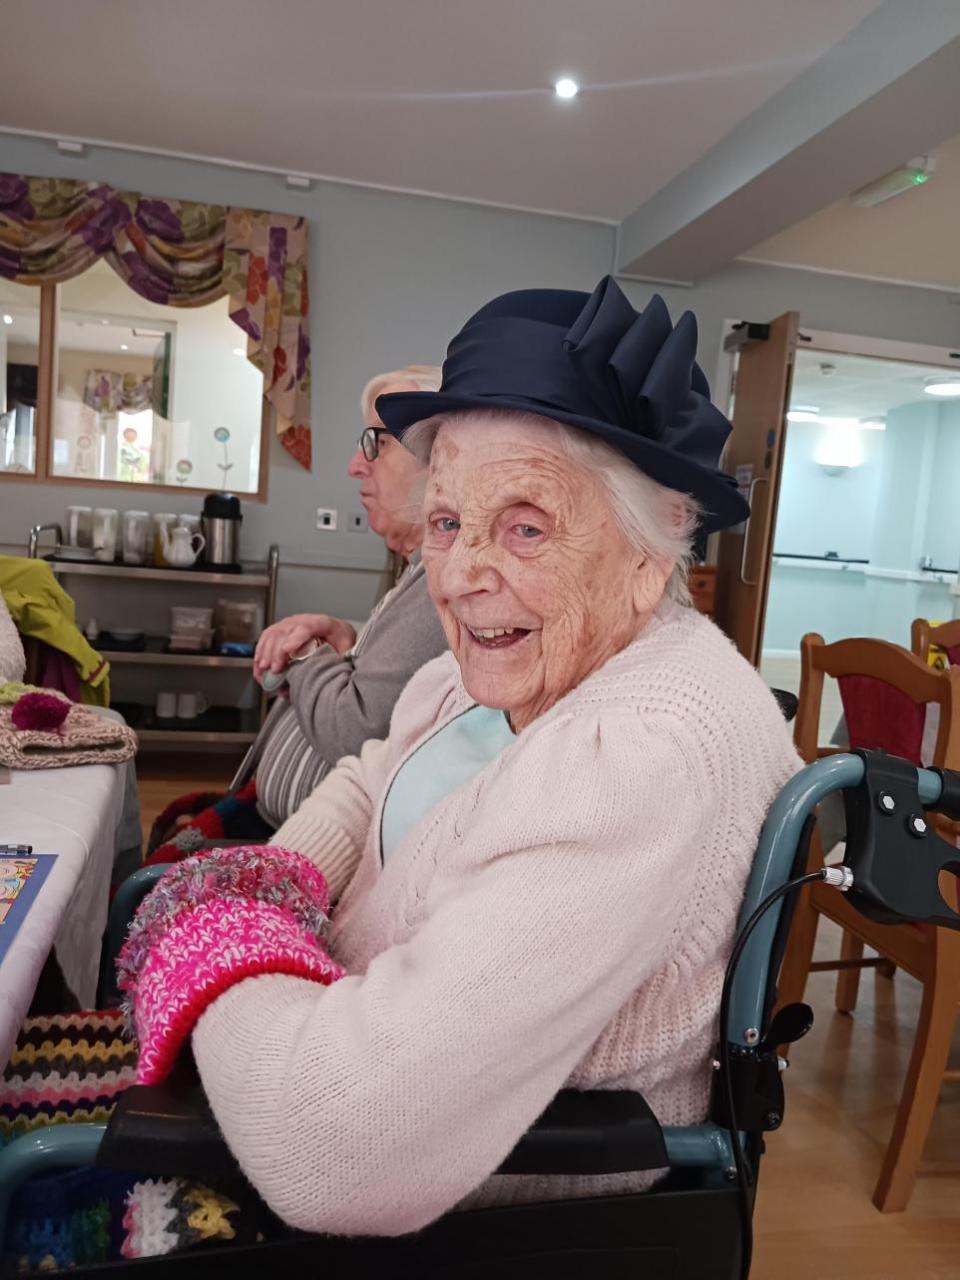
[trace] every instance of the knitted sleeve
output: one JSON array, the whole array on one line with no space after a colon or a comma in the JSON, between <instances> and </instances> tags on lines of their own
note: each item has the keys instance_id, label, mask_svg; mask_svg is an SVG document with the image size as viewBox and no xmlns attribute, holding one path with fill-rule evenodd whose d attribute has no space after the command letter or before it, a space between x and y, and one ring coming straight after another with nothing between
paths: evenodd
<instances>
[{"instance_id":1,"label":"knitted sleeve","mask_svg":"<svg viewBox=\"0 0 960 1280\"><path fill-rule=\"evenodd\" d=\"M596 712L547 725L482 792L464 841L459 873L444 873L442 849L427 894L426 917L407 940L380 953L365 971L324 990L293 978L271 976L244 982L208 1008L193 1037L196 1060L215 1115L244 1172L282 1219L299 1228L333 1233L394 1235L418 1229L448 1211L491 1175L562 1085L633 991L672 953L677 916L697 872L698 854L715 800L697 751L668 725L652 726L638 715ZM561 793L550 783L558 777L571 780Z\"/></svg>"},{"instance_id":2,"label":"knitted sleeve","mask_svg":"<svg viewBox=\"0 0 960 1280\"><path fill-rule=\"evenodd\" d=\"M386 738L394 708L407 682L416 671L447 648L447 641L427 591L425 576L421 570L406 589L398 589L371 618L353 652L342 656L328 650L290 669L290 701L303 733L320 758L333 766L343 757L358 753L369 738Z\"/></svg>"}]
</instances>

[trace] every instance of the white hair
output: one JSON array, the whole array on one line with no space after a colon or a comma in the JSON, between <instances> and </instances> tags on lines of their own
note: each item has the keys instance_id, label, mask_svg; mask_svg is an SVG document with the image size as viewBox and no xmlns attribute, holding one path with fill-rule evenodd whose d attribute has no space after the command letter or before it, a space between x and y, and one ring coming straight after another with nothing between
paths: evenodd
<instances>
[{"instance_id":1,"label":"white hair","mask_svg":"<svg viewBox=\"0 0 960 1280\"><path fill-rule=\"evenodd\" d=\"M402 443L426 466L440 427L467 419L510 420L520 425L549 425L554 439L571 462L595 476L605 492L613 516L629 544L649 559L673 566L665 587L665 595L683 605L692 604L687 582L688 571L693 560L700 506L690 495L664 486L644 473L620 451L584 431L537 414L494 408L435 416L415 424L404 433Z\"/></svg>"},{"instance_id":2,"label":"white hair","mask_svg":"<svg viewBox=\"0 0 960 1280\"><path fill-rule=\"evenodd\" d=\"M376 375L368 381L361 392L360 403L365 422L374 405L377 397L391 387L404 382L413 382L420 391L438 391L441 383L442 371L437 365L412 364L403 368Z\"/></svg>"}]
</instances>

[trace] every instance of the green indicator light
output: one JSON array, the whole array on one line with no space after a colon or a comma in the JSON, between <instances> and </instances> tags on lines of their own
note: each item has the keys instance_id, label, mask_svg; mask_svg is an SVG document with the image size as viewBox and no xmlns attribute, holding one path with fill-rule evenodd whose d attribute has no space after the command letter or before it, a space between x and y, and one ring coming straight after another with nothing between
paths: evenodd
<instances>
[{"instance_id":1,"label":"green indicator light","mask_svg":"<svg viewBox=\"0 0 960 1280\"><path fill-rule=\"evenodd\" d=\"M918 173L914 175L913 181L915 185L920 185L925 184L928 180L928 175L923 173Z\"/></svg>"}]
</instances>

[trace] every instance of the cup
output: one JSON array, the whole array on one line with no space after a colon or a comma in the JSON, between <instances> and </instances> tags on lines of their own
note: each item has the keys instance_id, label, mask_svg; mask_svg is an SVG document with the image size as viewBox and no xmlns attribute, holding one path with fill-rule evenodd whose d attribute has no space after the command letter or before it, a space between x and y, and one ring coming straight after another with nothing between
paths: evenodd
<instances>
[{"instance_id":1,"label":"cup","mask_svg":"<svg viewBox=\"0 0 960 1280\"><path fill-rule=\"evenodd\" d=\"M150 521L149 513L143 511L125 511L122 518L122 556L124 564L141 565L146 561Z\"/></svg>"},{"instance_id":2,"label":"cup","mask_svg":"<svg viewBox=\"0 0 960 1280\"><path fill-rule=\"evenodd\" d=\"M176 693L172 692L161 692L156 695L155 712L158 719L174 719L177 714L178 701Z\"/></svg>"},{"instance_id":3,"label":"cup","mask_svg":"<svg viewBox=\"0 0 960 1280\"><path fill-rule=\"evenodd\" d=\"M194 692L180 692L176 700L176 710L177 718L183 720L195 719L209 709L210 705L209 699L200 691Z\"/></svg>"},{"instance_id":4,"label":"cup","mask_svg":"<svg viewBox=\"0 0 960 1280\"><path fill-rule=\"evenodd\" d=\"M113 563L116 556L119 514L116 509L106 508L97 508L93 510L92 533L92 540L95 558L100 561Z\"/></svg>"},{"instance_id":5,"label":"cup","mask_svg":"<svg viewBox=\"0 0 960 1280\"><path fill-rule=\"evenodd\" d=\"M66 544L75 547L90 547L92 543L92 508L85 506L68 506L67 511Z\"/></svg>"}]
</instances>

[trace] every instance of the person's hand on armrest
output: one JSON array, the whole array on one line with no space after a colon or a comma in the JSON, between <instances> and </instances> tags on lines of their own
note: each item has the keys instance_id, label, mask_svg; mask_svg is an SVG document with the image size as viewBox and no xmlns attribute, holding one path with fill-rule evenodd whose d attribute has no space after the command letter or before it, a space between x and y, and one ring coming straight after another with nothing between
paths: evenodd
<instances>
[{"instance_id":1,"label":"person's hand on armrest","mask_svg":"<svg viewBox=\"0 0 960 1280\"><path fill-rule=\"evenodd\" d=\"M287 666L293 655L311 641L328 644L341 655L347 652L356 641L356 631L350 623L323 613L301 613L286 618L265 629L258 642L254 657L254 676L259 682L266 671L282 672Z\"/></svg>"}]
</instances>

